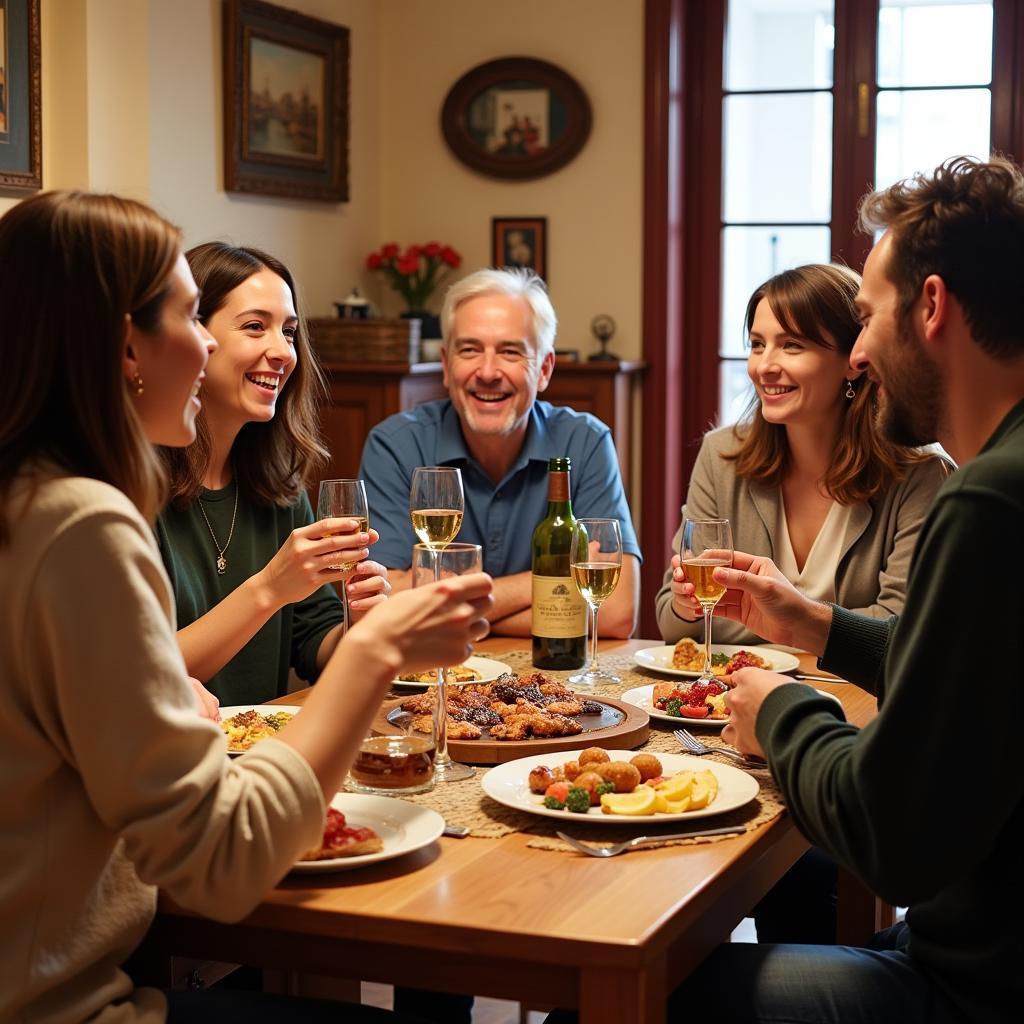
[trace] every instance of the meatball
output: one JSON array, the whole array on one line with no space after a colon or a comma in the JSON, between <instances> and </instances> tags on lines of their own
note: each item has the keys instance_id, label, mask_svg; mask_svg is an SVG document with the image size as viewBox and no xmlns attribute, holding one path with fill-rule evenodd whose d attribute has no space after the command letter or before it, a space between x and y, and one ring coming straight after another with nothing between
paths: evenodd
<instances>
[{"instance_id":1,"label":"meatball","mask_svg":"<svg viewBox=\"0 0 1024 1024\"><path fill-rule=\"evenodd\" d=\"M591 806L596 806L601 802L597 792L597 787L606 781L598 774L594 771L582 771L573 782L573 786L587 790L590 800Z\"/></svg>"},{"instance_id":2,"label":"meatball","mask_svg":"<svg viewBox=\"0 0 1024 1024\"><path fill-rule=\"evenodd\" d=\"M564 773L565 779L571 782L575 780L582 770L579 761L572 760L564 763L562 767Z\"/></svg>"},{"instance_id":3,"label":"meatball","mask_svg":"<svg viewBox=\"0 0 1024 1024\"><path fill-rule=\"evenodd\" d=\"M635 765L620 761L597 764L593 769L604 779L613 783L616 793L630 793L640 784L641 779L640 772Z\"/></svg>"},{"instance_id":4,"label":"meatball","mask_svg":"<svg viewBox=\"0 0 1024 1024\"><path fill-rule=\"evenodd\" d=\"M649 779L660 777L663 773L663 769L661 763L657 757L651 754L639 754L631 759L630 763L637 768L640 774L641 781L645 782Z\"/></svg>"},{"instance_id":5,"label":"meatball","mask_svg":"<svg viewBox=\"0 0 1024 1024\"><path fill-rule=\"evenodd\" d=\"M543 765L539 765L530 771L528 781L531 792L539 794L543 794L552 783L556 781L551 770L547 767Z\"/></svg>"},{"instance_id":6,"label":"meatball","mask_svg":"<svg viewBox=\"0 0 1024 1024\"><path fill-rule=\"evenodd\" d=\"M604 749L597 747L589 747L581 752L578 759L581 767L590 764L606 763L610 761L610 757Z\"/></svg>"}]
</instances>

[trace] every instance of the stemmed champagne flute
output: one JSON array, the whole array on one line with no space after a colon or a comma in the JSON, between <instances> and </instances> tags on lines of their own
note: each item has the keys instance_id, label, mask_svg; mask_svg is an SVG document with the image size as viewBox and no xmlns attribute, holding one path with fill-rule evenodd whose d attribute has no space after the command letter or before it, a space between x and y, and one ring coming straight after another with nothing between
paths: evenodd
<instances>
[{"instance_id":1,"label":"stemmed champagne flute","mask_svg":"<svg viewBox=\"0 0 1024 1024\"><path fill-rule=\"evenodd\" d=\"M440 551L455 538L460 530L464 511L464 496L460 469L455 467L419 467L414 470L410 490L410 517L413 529L420 542L433 551Z\"/></svg>"},{"instance_id":2,"label":"stemmed champagne flute","mask_svg":"<svg viewBox=\"0 0 1024 1024\"><path fill-rule=\"evenodd\" d=\"M482 549L478 544L448 543L441 550L422 544L416 544L413 548L412 571L412 583L414 587L424 585L446 576L474 573L482 571ZM447 673L444 668L438 668L433 726L435 749L434 770L435 782L450 782L472 777L474 773L472 768L452 760L447 749Z\"/></svg>"},{"instance_id":3,"label":"stemmed champagne flute","mask_svg":"<svg viewBox=\"0 0 1024 1024\"><path fill-rule=\"evenodd\" d=\"M367 532L369 527L368 506L364 483L361 479L332 479L321 482L318 495L317 517L321 520L327 518L354 518L360 523L356 532ZM341 585L340 592L343 609L343 629L346 634L349 628L349 607L346 578ZM334 570L349 571L359 563L358 559L348 562L341 562L327 567Z\"/></svg>"},{"instance_id":4,"label":"stemmed champagne flute","mask_svg":"<svg viewBox=\"0 0 1024 1024\"><path fill-rule=\"evenodd\" d=\"M570 550L570 568L573 580L588 606L589 622L590 652L586 669L569 677L568 682L578 685L594 685L600 683L617 683L621 679L613 674L600 671L598 663L598 613L600 606L614 591L619 581L622 564L622 540L618 519L582 518L577 520L577 528L573 533Z\"/></svg>"},{"instance_id":5,"label":"stemmed champagne flute","mask_svg":"<svg viewBox=\"0 0 1024 1024\"><path fill-rule=\"evenodd\" d=\"M727 519L691 519L683 506L683 525L679 553L680 565L689 582L694 586L695 595L702 607L704 618L704 664L698 682L707 682L713 679L711 643L713 610L725 592L727 588L713 579L713 572L717 567L731 566L733 561L733 544L730 524Z\"/></svg>"}]
</instances>

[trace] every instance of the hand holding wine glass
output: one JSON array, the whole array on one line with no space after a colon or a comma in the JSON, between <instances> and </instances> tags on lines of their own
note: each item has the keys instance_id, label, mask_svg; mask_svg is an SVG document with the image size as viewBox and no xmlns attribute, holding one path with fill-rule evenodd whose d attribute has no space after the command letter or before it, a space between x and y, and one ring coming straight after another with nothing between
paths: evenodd
<instances>
[{"instance_id":1,"label":"hand holding wine glass","mask_svg":"<svg viewBox=\"0 0 1024 1024\"><path fill-rule=\"evenodd\" d=\"M622 540L618 519L581 518L577 522L577 528L573 535L570 552L570 567L573 580L588 606L589 614L590 656L585 671L569 677L568 682L579 685L620 682L619 677L600 671L598 663L598 612L601 604L611 596L619 581L622 565Z\"/></svg>"},{"instance_id":2,"label":"hand holding wine glass","mask_svg":"<svg viewBox=\"0 0 1024 1024\"><path fill-rule=\"evenodd\" d=\"M440 551L421 543L413 546L412 587L417 587L432 583L446 576L458 576L480 572L482 565L482 548L477 544L448 543ZM435 779L440 782L453 781L472 777L473 769L452 760L447 749L447 673L440 666L437 670L433 727L435 750Z\"/></svg>"},{"instance_id":3,"label":"hand holding wine glass","mask_svg":"<svg viewBox=\"0 0 1024 1024\"><path fill-rule=\"evenodd\" d=\"M712 621L714 608L726 591L726 587L713 578L715 568L733 565L733 545L730 525L728 519L694 519L689 517L684 506L679 556L680 567L694 588L695 596L703 611L705 652L704 663L699 681L707 682L713 679L711 645Z\"/></svg>"},{"instance_id":4,"label":"hand holding wine glass","mask_svg":"<svg viewBox=\"0 0 1024 1024\"><path fill-rule=\"evenodd\" d=\"M359 525L359 532L367 532L369 528L368 505L364 482L356 479L336 479L322 481L319 489L317 514L319 520L343 517L355 519ZM364 556L348 559L340 556L340 561L327 567L343 572L350 571ZM340 593L343 609L344 632L349 630L349 606L346 590L343 584Z\"/></svg>"}]
</instances>

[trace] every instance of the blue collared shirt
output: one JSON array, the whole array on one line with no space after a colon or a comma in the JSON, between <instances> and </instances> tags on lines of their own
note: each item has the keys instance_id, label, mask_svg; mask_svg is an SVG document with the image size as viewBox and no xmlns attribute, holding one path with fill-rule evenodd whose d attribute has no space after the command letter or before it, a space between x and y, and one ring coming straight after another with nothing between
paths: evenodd
<instances>
[{"instance_id":1,"label":"blue collared shirt","mask_svg":"<svg viewBox=\"0 0 1024 1024\"><path fill-rule=\"evenodd\" d=\"M452 465L462 470L466 514L457 541L481 544L485 571L498 578L531 569L531 537L536 524L547 515L547 479L549 458L568 456L571 460L571 494L574 516L619 518L624 552L641 557L624 492L610 428L592 415L535 401L521 451L503 480L495 484L467 449L457 412L448 399L424 403L414 409L391 416L372 429L365 444L359 474L365 482L370 510L370 523L382 538L371 550L370 557L392 569L409 569L416 539L410 523L408 501L413 470L420 466Z\"/></svg>"}]
</instances>

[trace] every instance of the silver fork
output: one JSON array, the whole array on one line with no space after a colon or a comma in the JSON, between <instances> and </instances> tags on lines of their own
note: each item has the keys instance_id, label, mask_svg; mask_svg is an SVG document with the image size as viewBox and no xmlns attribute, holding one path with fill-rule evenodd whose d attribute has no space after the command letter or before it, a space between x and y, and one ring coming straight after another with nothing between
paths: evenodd
<instances>
[{"instance_id":1,"label":"silver fork","mask_svg":"<svg viewBox=\"0 0 1024 1024\"><path fill-rule=\"evenodd\" d=\"M742 834L745 829L734 827L721 828L653 836L642 836L604 847L597 847L586 844L563 832L557 832L558 837L579 852L602 858L612 857L648 843L705 836L730 835Z\"/></svg>"},{"instance_id":2,"label":"silver fork","mask_svg":"<svg viewBox=\"0 0 1024 1024\"><path fill-rule=\"evenodd\" d=\"M751 756L747 756L729 748L719 747L708 747L685 729L678 729L673 732L674 736L687 751L697 756L701 756L709 754L721 754L747 767L758 767L762 768L767 766L767 762L760 758Z\"/></svg>"}]
</instances>

